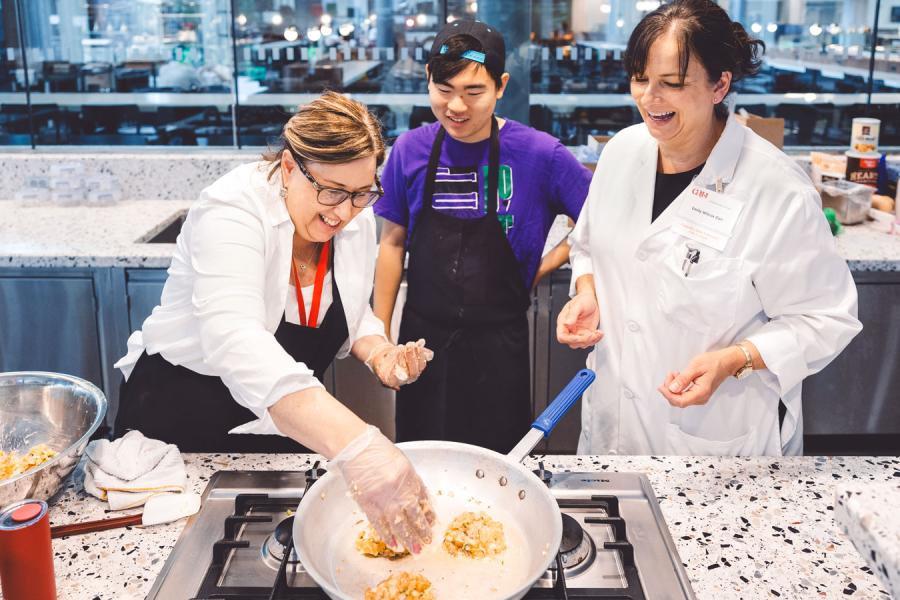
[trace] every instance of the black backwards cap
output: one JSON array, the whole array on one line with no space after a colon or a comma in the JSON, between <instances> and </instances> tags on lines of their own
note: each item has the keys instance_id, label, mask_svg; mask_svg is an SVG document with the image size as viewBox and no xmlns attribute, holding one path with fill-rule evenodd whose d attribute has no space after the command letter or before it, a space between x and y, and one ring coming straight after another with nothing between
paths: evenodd
<instances>
[{"instance_id":1,"label":"black backwards cap","mask_svg":"<svg viewBox=\"0 0 900 600\"><path fill-rule=\"evenodd\" d=\"M505 69L505 44L503 36L496 28L477 20L457 20L446 25L435 38L431 50L431 56L435 57L447 52L446 41L457 35L467 35L479 40L484 52L469 50L462 53L461 57L481 64L491 71L503 73Z\"/></svg>"}]
</instances>

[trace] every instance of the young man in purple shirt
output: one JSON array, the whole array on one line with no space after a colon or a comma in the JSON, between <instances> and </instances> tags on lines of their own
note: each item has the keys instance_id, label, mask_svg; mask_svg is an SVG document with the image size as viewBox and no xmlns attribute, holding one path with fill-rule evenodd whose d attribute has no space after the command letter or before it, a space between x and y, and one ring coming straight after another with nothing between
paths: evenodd
<instances>
[{"instance_id":1,"label":"young man in purple shirt","mask_svg":"<svg viewBox=\"0 0 900 600\"><path fill-rule=\"evenodd\" d=\"M479 21L457 21L446 26L435 39L427 69L429 97L437 123L411 130L397 139L381 177L385 195L375 206L375 212L385 219L376 269L374 309L390 334L391 320L403 273L404 257L408 250L407 297L400 324L400 342L424 338L436 356L419 380L397 391L396 418L397 441L424 439L460 441L507 453L529 429L531 418L528 313L532 288L540 278L566 262L569 248L565 242L542 258L542 251L552 222L560 213L577 220L592 176L557 139L514 121L494 117L494 109L506 86L504 37L495 29Z\"/></svg>"}]
</instances>

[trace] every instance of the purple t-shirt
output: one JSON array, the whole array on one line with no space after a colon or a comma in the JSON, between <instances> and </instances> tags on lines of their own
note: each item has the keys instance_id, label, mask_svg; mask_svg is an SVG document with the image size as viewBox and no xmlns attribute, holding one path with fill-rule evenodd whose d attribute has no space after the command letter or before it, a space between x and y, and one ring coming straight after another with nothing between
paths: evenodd
<instances>
[{"instance_id":1,"label":"purple t-shirt","mask_svg":"<svg viewBox=\"0 0 900 600\"><path fill-rule=\"evenodd\" d=\"M562 213L576 220L587 195L592 175L556 138L512 120L507 120L500 130L500 164L498 217L507 232L507 238L519 265L526 287L530 288L538 268L549 230L556 216ZM407 243L421 212L425 176L430 153L439 125L435 122L407 132L397 139L382 173L382 183L386 195L373 206L377 215L407 228ZM474 143L463 143L446 134L435 180L434 208L460 218L475 218L485 215L490 140Z\"/></svg>"}]
</instances>

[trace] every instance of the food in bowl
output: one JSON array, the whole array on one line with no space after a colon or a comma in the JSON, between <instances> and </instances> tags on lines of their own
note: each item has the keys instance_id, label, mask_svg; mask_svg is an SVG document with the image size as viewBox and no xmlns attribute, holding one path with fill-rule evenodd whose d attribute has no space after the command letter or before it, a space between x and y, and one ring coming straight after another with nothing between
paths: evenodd
<instances>
[{"instance_id":1,"label":"food in bowl","mask_svg":"<svg viewBox=\"0 0 900 600\"><path fill-rule=\"evenodd\" d=\"M382 540L378 536L370 525L368 528L360 532L355 543L357 549L363 554L370 557L394 559L405 557L410 553L407 550L395 551Z\"/></svg>"},{"instance_id":2,"label":"food in bowl","mask_svg":"<svg viewBox=\"0 0 900 600\"><path fill-rule=\"evenodd\" d=\"M443 548L450 554L454 556L461 555L472 558L482 558L496 555L506 551L506 542L502 523L493 519L485 512L465 512L456 517L451 523L445 533L443 541Z\"/></svg>"},{"instance_id":3,"label":"food in bowl","mask_svg":"<svg viewBox=\"0 0 900 600\"><path fill-rule=\"evenodd\" d=\"M17 452L13 451L8 452L0 450L0 481L14 477L42 464L56 456L58 453L50 448L45 444L39 444L29 449L29 451L20 457Z\"/></svg>"},{"instance_id":4,"label":"food in bowl","mask_svg":"<svg viewBox=\"0 0 900 600\"><path fill-rule=\"evenodd\" d=\"M424 575L403 571L394 574L379 583L373 588L368 588L365 592L364 600L435 600L431 583Z\"/></svg>"}]
</instances>

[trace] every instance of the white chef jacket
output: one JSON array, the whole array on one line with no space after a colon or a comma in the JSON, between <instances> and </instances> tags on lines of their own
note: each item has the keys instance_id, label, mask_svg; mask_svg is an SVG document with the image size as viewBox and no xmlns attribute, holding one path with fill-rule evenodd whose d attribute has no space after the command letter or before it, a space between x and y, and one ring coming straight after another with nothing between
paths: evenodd
<instances>
[{"instance_id":1,"label":"white chef jacket","mask_svg":"<svg viewBox=\"0 0 900 600\"><path fill-rule=\"evenodd\" d=\"M584 398L579 453L593 454L756 455L801 454L802 448L801 381L826 366L860 330L856 289L845 260L838 255L817 194L806 174L782 152L730 117L722 135L693 184L715 191L717 178L725 196L745 204L722 252L680 235L671 229L680 219L679 208L689 200L690 186L651 224L658 146L643 123L623 130L606 145L598 163L587 200L570 239L573 284L583 274L593 274L604 336L586 361L598 377ZM729 346L746 338L756 346L768 367L740 381L729 376L704 405L676 409L657 390L669 371L682 371L697 354ZM700 249L700 259L685 276L682 268L687 244ZM779 432L778 399L785 403L788 413Z\"/></svg>"},{"instance_id":2,"label":"white chef jacket","mask_svg":"<svg viewBox=\"0 0 900 600\"><path fill-rule=\"evenodd\" d=\"M274 334L286 309L294 227L279 191L282 185L279 171L268 181L269 162L254 162L237 167L203 190L189 211L179 237L159 305L128 340L128 354L116 363L127 379L142 352L157 353L174 365L181 365L197 373L221 377L236 401L251 410L259 419L235 428L232 433L279 433L266 409L288 393L322 385L306 365L295 361L275 339ZM374 314L368 302L372 292L377 244L373 211L367 208L343 228L334 238L335 273L350 336L337 355L343 359L357 339L369 335L384 335L384 325Z\"/></svg>"}]
</instances>

